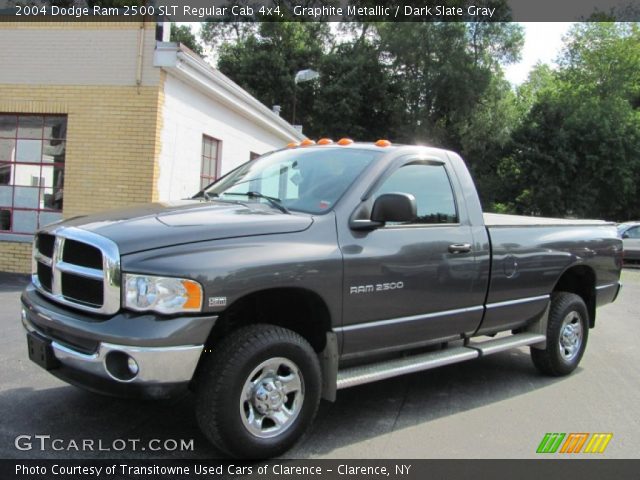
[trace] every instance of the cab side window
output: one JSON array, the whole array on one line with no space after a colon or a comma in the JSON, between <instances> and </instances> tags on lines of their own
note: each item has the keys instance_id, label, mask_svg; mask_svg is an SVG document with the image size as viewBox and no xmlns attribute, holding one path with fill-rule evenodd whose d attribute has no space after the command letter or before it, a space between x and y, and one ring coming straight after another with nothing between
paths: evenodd
<instances>
[{"instance_id":1,"label":"cab side window","mask_svg":"<svg viewBox=\"0 0 640 480\"><path fill-rule=\"evenodd\" d=\"M447 173L443 165L420 163L415 163L403 166L394 172L381 186L376 193L376 197L386 193L406 193L411 194L415 197L417 206L417 217L413 224L431 224L458 223L458 217L453 190Z\"/></svg>"}]
</instances>

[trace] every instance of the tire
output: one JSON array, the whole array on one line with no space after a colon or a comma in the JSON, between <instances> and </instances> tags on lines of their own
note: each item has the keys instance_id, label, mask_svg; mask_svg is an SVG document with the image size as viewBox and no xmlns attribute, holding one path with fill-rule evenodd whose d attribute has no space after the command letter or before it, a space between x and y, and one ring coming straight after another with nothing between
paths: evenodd
<instances>
[{"instance_id":1,"label":"tire","mask_svg":"<svg viewBox=\"0 0 640 480\"><path fill-rule=\"evenodd\" d=\"M320 364L316 354L307 341L295 332L272 325L257 324L239 329L228 336L204 360L197 388L196 409L197 420L201 430L214 445L231 456L238 458L263 459L281 455L295 444L310 426L315 416L320 402L322 381Z\"/></svg>"},{"instance_id":2,"label":"tire","mask_svg":"<svg viewBox=\"0 0 640 480\"><path fill-rule=\"evenodd\" d=\"M547 337L546 350L531 348L531 358L536 368L544 374L551 376L566 376L575 370L580 362L586 348L589 330L589 316L587 308L582 298L576 294L564 292L557 292L552 295L546 335Z\"/></svg>"}]
</instances>

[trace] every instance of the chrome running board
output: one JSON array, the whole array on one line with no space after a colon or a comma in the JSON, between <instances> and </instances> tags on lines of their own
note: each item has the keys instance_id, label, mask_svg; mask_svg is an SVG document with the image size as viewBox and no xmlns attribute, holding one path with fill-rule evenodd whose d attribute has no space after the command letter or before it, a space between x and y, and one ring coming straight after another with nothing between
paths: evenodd
<instances>
[{"instance_id":1,"label":"chrome running board","mask_svg":"<svg viewBox=\"0 0 640 480\"><path fill-rule=\"evenodd\" d=\"M478 350L481 354L480 356L488 355L519 347L531 345L544 342L546 339L545 335L532 333L521 333L482 342L469 342L465 347Z\"/></svg>"},{"instance_id":2,"label":"chrome running board","mask_svg":"<svg viewBox=\"0 0 640 480\"><path fill-rule=\"evenodd\" d=\"M546 340L545 335L530 333L522 333L504 337L481 342L472 342L465 346L454 347L412 356L371 364L347 368L339 371L337 379L337 389L342 389L416 372L456 363L515 348L540 343Z\"/></svg>"}]
</instances>

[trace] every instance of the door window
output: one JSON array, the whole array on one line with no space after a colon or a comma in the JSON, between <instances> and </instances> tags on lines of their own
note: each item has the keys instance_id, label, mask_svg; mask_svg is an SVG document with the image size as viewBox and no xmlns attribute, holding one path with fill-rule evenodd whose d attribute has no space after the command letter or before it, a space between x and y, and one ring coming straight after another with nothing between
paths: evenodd
<instances>
[{"instance_id":1,"label":"door window","mask_svg":"<svg viewBox=\"0 0 640 480\"><path fill-rule=\"evenodd\" d=\"M640 239L640 227L634 227L630 228L626 231L627 237L627 238L636 239Z\"/></svg>"},{"instance_id":2,"label":"door window","mask_svg":"<svg viewBox=\"0 0 640 480\"><path fill-rule=\"evenodd\" d=\"M382 185L377 192L375 197L387 193L406 193L411 194L415 197L417 206L417 217L413 224L439 224L458 223L458 217L454 195L448 175L443 165L420 163L406 164L394 172Z\"/></svg>"}]
</instances>

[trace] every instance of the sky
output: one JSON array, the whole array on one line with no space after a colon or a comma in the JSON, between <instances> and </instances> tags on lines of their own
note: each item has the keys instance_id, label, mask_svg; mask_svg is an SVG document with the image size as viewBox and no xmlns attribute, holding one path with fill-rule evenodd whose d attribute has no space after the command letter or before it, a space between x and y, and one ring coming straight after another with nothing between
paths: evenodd
<instances>
[{"instance_id":1,"label":"sky","mask_svg":"<svg viewBox=\"0 0 640 480\"><path fill-rule=\"evenodd\" d=\"M521 23L525 29L525 44L521 54L521 60L519 63L507 66L505 70L506 77L513 85L519 85L525 81L531 68L538 62L552 64L559 53L562 46L562 36L567 33L572 23L552 22L547 23Z\"/></svg>"},{"instance_id":2,"label":"sky","mask_svg":"<svg viewBox=\"0 0 640 480\"><path fill-rule=\"evenodd\" d=\"M572 23L560 22L537 22L539 23L530 22L528 23L521 23L525 29L525 44L521 53L521 62L506 67L505 72L506 78L514 85L519 85L525 81L532 67L538 62L552 64L559 53L562 45L562 36L567 33ZM189 25L196 33L199 29L201 24L195 23Z\"/></svg>"}]
</instances>

